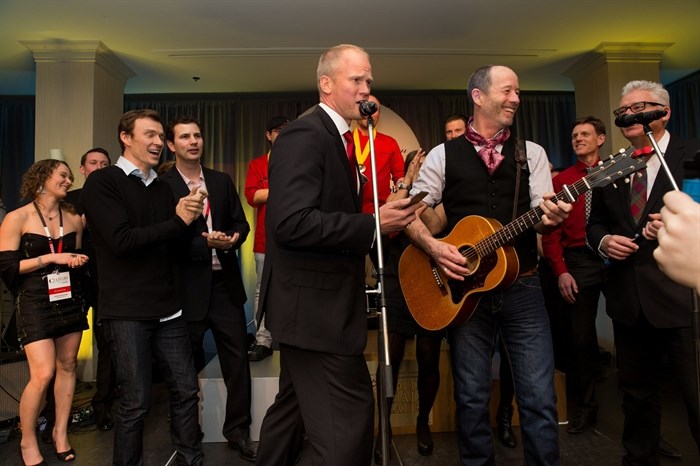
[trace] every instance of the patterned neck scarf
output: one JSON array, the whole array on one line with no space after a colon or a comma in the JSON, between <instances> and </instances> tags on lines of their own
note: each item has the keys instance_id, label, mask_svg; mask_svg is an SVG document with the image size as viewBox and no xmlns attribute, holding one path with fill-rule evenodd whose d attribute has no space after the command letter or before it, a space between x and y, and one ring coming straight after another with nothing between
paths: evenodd
<instances>
[{"instance_id":1,"label":"patterned neck scarf","mask_svg":"<svg viewBox=\"0 0 700 466\"><path fill-rule=\"evenodd\" d=\"M503 160L504 156L494 148L509 139L510 135L509 128L505 128L499 132L492 138L487 140L475 130L472 125L474 118L470 116L465 135L466 139L475 146L484 146L479 150L478 154L485 164L491 176Z\"/></svg>"}]
</instances>

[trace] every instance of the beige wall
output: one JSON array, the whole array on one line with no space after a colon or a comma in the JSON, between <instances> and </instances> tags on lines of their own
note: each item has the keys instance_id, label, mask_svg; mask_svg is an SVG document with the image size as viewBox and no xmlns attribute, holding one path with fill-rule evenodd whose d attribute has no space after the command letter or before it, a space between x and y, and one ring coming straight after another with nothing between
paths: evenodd
<instances>
[{"instance_id":1,"label":"beige wall","mask_svg":"<svg viewBox=\"0 0 700 466\"><path fill-rule=\"evenodd\" d=\"M84 180L78 173L80 158L85 151L98 145L109 151L114 161L120 153L116 133L117 124L123 111L123 96L126 80L134 74L115 54L99 41L23 41L24 45L32 51L36 62L36 94L35 159L40 160L59 150L63 158L73 170L75 177L75 187L81 187Z\"/></svg>"}]
</instances>

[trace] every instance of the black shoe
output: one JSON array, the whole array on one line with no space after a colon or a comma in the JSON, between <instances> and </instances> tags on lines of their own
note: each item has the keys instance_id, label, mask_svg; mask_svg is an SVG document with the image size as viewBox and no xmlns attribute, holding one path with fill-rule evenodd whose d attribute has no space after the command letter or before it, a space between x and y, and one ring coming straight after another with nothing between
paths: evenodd
<instances>
[{"instance_id":1,"label":"black shoe","mask_svg":"<svg viewBox=\"0 0 700 466\"><path fill-rule=\"evenodd\" d=\"M676 459L681 459L682 455L678 449L672 445L662 437L660 437L657 449L658 454L665 457Z\"/></svg>"},{"instance_id":2,"label":"black shoe","mask_svg":"<svg viewBox=\"0 0 700 466\"><path fill-rule=\"evenodd\" d=\"M378 437L375 443L373 455L374 460L375 464L380 465L384 464L383 463L383 459L381 442L381 438Z\"/></svg>"},{"instance_id":3,"label":"black shoe","mask_svg":"<svg viewBox=\"0 0 700 466\"><path fill-rule=\"evenodd\" d=\"M248 352L248 360L254 362L262 361L273 354L273 350L269 347L262 345L256 345L254 349Z\"/></svg>"},{"instance_id":4,"label":"black shoe","mask_svg":"<svg viewBox=\"0 0 700 466\"><path fill-rule=\"evenodd\" d=\"M257 458L257 445L249 438L245 439L242 439L238 441L228 441L228 448L239 451L239 456L243 459L250 462L255 462Z\"/></svg>"},{"instance_id":5,"label":"black shoe","mask_svg":"<svg viewBox=\"0 0 700 466\"><path fill-rule=\"evenodd\" d=\"M70 448L69 450L64 452L60 452L56 451L55 453L57 458L60 462L71 462L75 460L76 458L76 454L74 449Z\"/></svg>"},{"instance_id":6,"label":"black shoe","mask_svg":"<svg viewBox=\"0 0 700 466\"><path fill-rule=\"evenodd\" d=\"M574 415L570 421L567 427L567 433L572 434L579 434L587 431L591 429L596 423L597 417L595 412L587 412L582 410L578 410Z\"/></svg>"},{"instance_id":7,"label":"black shoe","mask_svg":"<svg viewBox=\"0 0 700 466\"><path fill-rule=\"evenodd\" d=\"M113 429L114 423L109 409L104 408L93 405L93 410L95 414L95 420L97 428L104 431L108 431Z\"/></svg>"},{"instance_id":8,"label":"black shoe","mask_svg":"<svg viewBox=\"0 0 700 466\"><path fill-rule=\"evenodd\" d=\"M517 445L517 439L512 428L512 421L513 409L512 405L503 407L499 405L496 417L498 439L503 445L509 448L515 448Z\"/></svg>"},{"instance_id":9,"label":"black shoe","mask_svg":"<svg viewBox=\"0 0 700 466\"><path fill-rule=\"evenodd\" d=\"M51 445L53 442L52 432L54 427L54 422L48 419L44 428L41 432L40 437L42 442L46 444Z\"/></svg>"},{"instance_id":10,"label":"black shoe","mask_svg":"<svg viewBox=\"0 0 700 466\"><path fill-rule=\"evenodd\" d=\"M427 419L423 419L419 416L417 419L416 431L417 441L417 449L420 455L425 456L430 456L433 452L433 442L431 433L429 425Z\"/></svg>"},{"instance_id":11,"label":"black shoe","mask_svg":"<svg viewBox=\"0 0 700 466\"><path fill-rule=\"evenodd\" d=\"M21 464L25 466L48 466L45 460L42 460L41 463L38 463L34 465L28 465L25 463L24 462L24 457L23 457L21 445L19 445L19 455L22 463Z\"/></svg>"}]
</instances>

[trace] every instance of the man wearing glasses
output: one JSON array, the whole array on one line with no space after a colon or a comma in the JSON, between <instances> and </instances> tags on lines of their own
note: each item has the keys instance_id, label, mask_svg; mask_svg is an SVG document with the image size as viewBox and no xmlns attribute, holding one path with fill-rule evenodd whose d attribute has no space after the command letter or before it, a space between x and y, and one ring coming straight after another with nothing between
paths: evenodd
<instances>
[{"instance_id":1,"label":"man wearing glasses","mask_svg":"<svg viewBox=\"0 0 700 466\"><path fill-rule=\"evenodd\" d=\"M662 196L673 188L661 165L658 155L649 152L649 141L642 125L637 124L621 129L622 133L646 160L647 168L635 175L629 184L594 189L590 220L587 229L588 243L610 262L607 302L607 311L613 322L619 369L619 386L623 393L623 410L625 417L622 439L626 452L622 465L659 465L657 446L660 436L660 369L664 361L669 361L687 408L691 433L700 448L700 435L694 353L691 335L692 290L675 283L659 269L653 257L653 250L658 246L657 233L662 224L659 212L663 204ZM615 116L654 110L667 110L667 115L648 124L677 183L683 179L683 160L691 159L700 146L700 141L682 139L664 129L671 115L668 93L661 84L647 81L632 81L623 87L619 108L613 112Z\"/></svg>"}]
</instances>

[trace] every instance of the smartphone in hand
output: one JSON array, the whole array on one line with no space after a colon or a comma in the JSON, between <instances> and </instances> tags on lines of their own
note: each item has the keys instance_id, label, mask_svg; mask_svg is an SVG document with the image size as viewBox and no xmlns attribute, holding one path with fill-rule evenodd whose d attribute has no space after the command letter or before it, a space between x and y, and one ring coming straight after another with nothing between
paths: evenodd
<instances>
[{"instance_id":1,"label":"smartphone in hand","mask_svg":"<svg viewBox=\"0 0 700 466\"><path fill-rule=\"evenodd\" d=\"M410 198L410 202L403 208L407 208L416 204L426 197L428 193L424 191L421 191L415 195Z\"/></svg>"}]
</instances>

